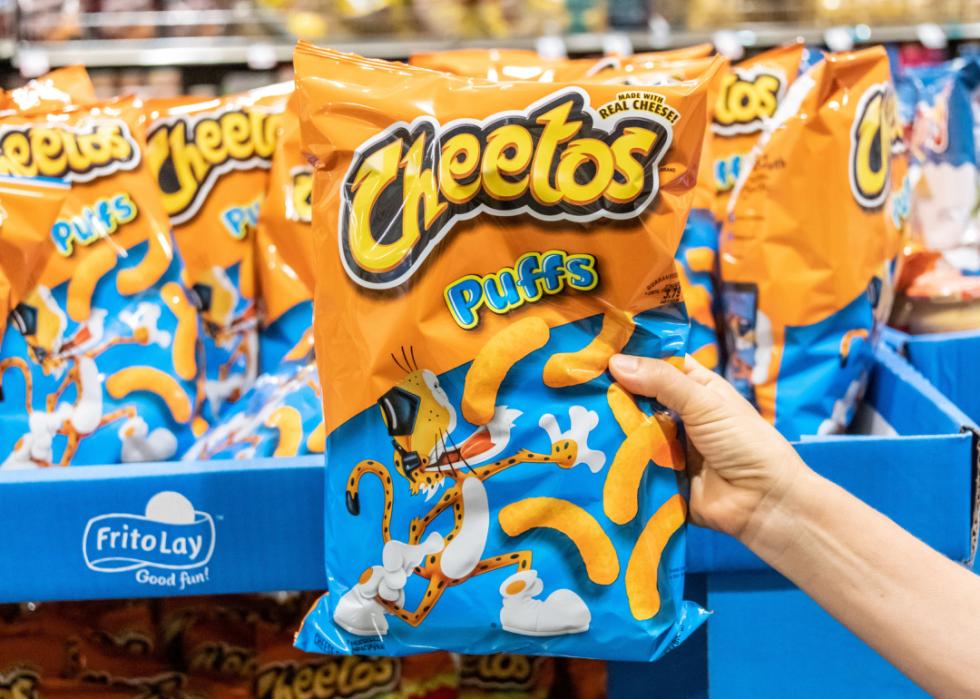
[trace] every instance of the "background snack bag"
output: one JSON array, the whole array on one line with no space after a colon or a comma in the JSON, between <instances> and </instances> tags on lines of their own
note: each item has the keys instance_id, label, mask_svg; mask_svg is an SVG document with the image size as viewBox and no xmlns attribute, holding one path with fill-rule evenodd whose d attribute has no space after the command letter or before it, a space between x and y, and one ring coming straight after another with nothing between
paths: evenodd
<instances>
[{"instance_id":1,"label":"background snack bag","mask_svg":"<svg viewBox=\"0 0 980 699\"><path fill-rule=\"evenodd\" d=\"M291 99L282 119L282 125L269 176L269 186L261 209L255 234L256 262L262 308L262 323L260 329L260 369L263 373L276 372L284 361L312 360L312 295L315 281L311 225L312 168L302 154L299 141L299 122Z\"/></svg>"},{"instance_id":2,"label":"background snack bag","mask_svg":"<svg viewBox=\"0 0 980 699\"><path fill-rule=\"evenodd\" d=\"M886 54L881 48L829 56L798 79L747 160L735 190L721 240L724 313L729 351L726 376L755 402L761 413L789 438L841 431L849 422L855 404L862 392L879 330L891 307L890 265L899 250L905 211L905 163ZM820 162L820 176L814 176L804 164Z\"/></svg>"},{"instance_id":3,"label":"background snack bag","mask_svg":"<svg viewBox=\"0 0 980 699\"><path fill-rule=\"evenodd\" d=\"M262 374L242 398L222 412L219 422L201 436L182 458L188 460L200 460L230 458L284 457L324 452L324 429L322 395L315 365L308 363L286 363L276 374Z\"/></svg>"},{"instance_id":4,"label":"background snack bag","mask_svg":"<svg viewBox=\"0 0 980 699\"><path fill-rule=\"evenodd\" d=\"M140 108L131 98L48 114L34 112L1 118L0 171L20 176L63 178L73 184L58 218L49 230L53 251L33 290L18 304L0 350L0 371L3 375L4 399L0 404L0 468L14 469L53 465L98 464L169 459L189 446L199 425L199 318L182 283L182 265L174 250L169 224L144 161L144 144L139 127Z\"/></svg>"},{"instance_id":5,"label":"background snack bag","mask_svg":"<svg viewBox=\"0 0 980 699\"><path fill-rule=\"evenodd\" d=\"M157 102L148 113L148 166L161 193L163 204L173 226L177 245L185 261L189 282L195 294L205 325L204 339L207 395L216 413L227 403L236 401L249 387L258 374L257 307L253 233L266 186L281 114L292 85L279 84L237 95L216 99L191 101L181 97L171 103Z\"/></svg>"},{"instance_id":6,"label":"background snack bag","mask_svg":"<svg viewBox=\"0 0 980 699\"><path fill-rule=\"evenodd\" d=\"M459 698L464 699L484 699L488 698L509 699L548 699L554 689L556 665L560 661L554 658L530 656L505 653L498 653L489 655L462 655L460 659L459 682Z\"/></svg>"},{"instance_id":7,"label":"background snack bag","mask_svg":"<svg viewBox=\"0 0 980 699\"><path fill-rule=\"evenodd\" d=\"M49 230L60 210L68 191L68 185L58 180L0 177L0 343L4 336L8 317L21 300L34 286L53 250L49 237Z\"/></svg>"},{"instance_id":8,"label":"background snack bag","mask_svg":"<svg viewBox=\"0 0 980 699\"><path fill-rule=\"evenodd\" d=\"M546 59L535 51L515 49L481 49L477 48L415 53L408 58L411 65L468 77L477 77L496 81L519 80L539 80L545 82L573 80L576 74L582 77L610 68L618 69L628 66L641 66L654 62L703 58L709 56L714 48L709 42L685 48L635 54L628 57L611 56L599 59Z\"/></svg>"},{"instance_id":9,"label":"background snack bag","mask_svg":"<svg viewBox=\"0 0 980 699\"><path fill-rule=\"evenodd\" d=\"M676 424L645 400L639 406L604 373L615 350L655 356L682 355L688 331L673 259L689 207L706 120L704 80L652 88L599 84L488 83L298 46L295 59L304 151L314 159L313 229L316 257L315 330L328 433L327 528L348 533L326 550L329 590L305 620L298 642L306 650L401 655L424 648L650 659L683 640L701 618L681 597L686 506L674 471L684 468Z\"/></svg>"},{"instance_id":10,"label":"background snack bag","mask_svg":"<svg viewBox=\"0 0 980 699\"><path fill-rule=\"evenodd\" d=\"M23 111L41 109L53 110L76 104L84 104L96 102L95 88L84 66L77 65L57 69L30 81L25 85L6 92L0 98L0 110Z\"/></svg>"},{"instance_id":11,"label":"background snack bag","mask_svg":"<svg viewBox=\"0 0 980 699\"><path fill-rule=\"evenodd\" d=\"M937 65L910 68L897 78L897 93L907 116L910 157L910 234L927 247L941 252L946 262L967 273L980 274L980 217L977 213L980 182L977 172L980 153L974 129L974 106L980 94L980 58L970 57Z\"/></svg>"},{"instance_id":12,"label":"background snack bag","mask_svg":"<svg viewBox=\"0 0 980 699\"><path fill-rule=\"evenodd\" d=\"M787 90L806 66L804 62L808 52L803 43L794 43L759 53L736 64L722 84L713 107L711 129L714 137L712 151L716 196L714 209L717 220L724 220L728 207L728 200L738 178L744 159L758 140L767 119L773 117Z\"/></svg>"}]
</instances>

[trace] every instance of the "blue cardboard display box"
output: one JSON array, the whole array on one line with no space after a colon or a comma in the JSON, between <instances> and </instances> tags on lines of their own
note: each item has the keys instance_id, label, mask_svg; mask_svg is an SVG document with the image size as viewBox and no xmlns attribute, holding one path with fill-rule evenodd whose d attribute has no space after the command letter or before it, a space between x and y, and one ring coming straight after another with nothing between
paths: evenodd
<instances>
[{"instance_id":1,"label":"blue cardboard display box","mask_svg":"<svg viewBox=\"0 0 980 699\"><path fill-rule=\"evenodd\" d=\"M726 698L745 697L916 697L925 695L880 656L839 624L796 588L727 536L692 527L689 536L689 566L706 574L689 576L689 595L716 614L682 647L655 665L618 663L610 669L610 697L648 696L651 687L663 688L663 696ZM840 484L949 557L968 562L975 552L977 425L890 348L880 349L862 411L852 429L866 434L813 438L794 445L812 468Z\"/></svg>"}]
</instances>

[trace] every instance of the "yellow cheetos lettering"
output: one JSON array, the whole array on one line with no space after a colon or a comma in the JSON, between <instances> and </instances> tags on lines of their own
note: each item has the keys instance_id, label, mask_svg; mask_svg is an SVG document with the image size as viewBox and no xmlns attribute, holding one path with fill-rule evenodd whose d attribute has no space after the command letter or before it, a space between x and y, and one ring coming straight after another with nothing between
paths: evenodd
<instances>
[{"instance_id":1,"label":"yellow cheetos lettering","mask_svg":"<svg viewBox=\"0 0 980 699\"><path fill-rule=\"evenodd\" d=\"M128 127L124 122L113 119L97 119L77 128L66 125L23 125L0 129L0 175L55 178L75 182L85 182L123 170L134 170L140 163L140 151Z\"/></svg>"},{"instance_id":2,"label":"yellow cheetos lettering","mask_svg":"<svg viewBox=\"0 0 980 699\"><path fill-rule=\"evenodd\" d=\"M392 690L396 687L400 678L400 661L396 658L369 658L353 656L320 658L306 662L278 663L261 667L256 674L254 682L254 696L258 699L344 699L352 697L361 697Z\"/></svg>"},{"instance_id":3,"label":"yellow cheetos lettering","mask_svg":"<svg viewBox=\"0 0 980 699\"><path fill-rule=\"evenodd\" d=\"M712 128L715 133L724 136L755 133L761 130L766 119L773 117L786 88L786 76L762 66L748 69L737 69L724 77L715 105Z\"/></svg>"},{"instance_id":4,"label":"yellow cheetos lettering","mask_svg":"<svg viewBox=\"0 0 980 699\"><path fill-rule=\"evenodd\" d=\"M161 120L151 127L148 137L147 159L153 174L160 187L165 208L174 224L184 223L194 217L218 178L226 172L237 169L269 168L276 141L280 115L255 109L234 109L205 115L184 115Z\"/></svg>"},{"instance_id":5,"label":"yellow cheetos lettering","mask_svg":"<svg viewBox=\"0 0 980 699\"><path fill-rule=\"evenodd\" d=\"M882 83L870 87L862 94L857 107L855 120L851 130L849 173L852 194L861 207L872 210L880 208L888 195L891 178L891 155L894 148L901 147L901 132L898 121L894 94L888 84Z\"/></svg>"},{"instance_id":6,"label":"yellow cheetos lettering","mask_svg":"<svg viewBox=\"0 0 980 699\"><path fill-rule=\"evenodd\" d=\"M411 276L456 223L483 214L502 216L526 215L545 220L593 221L600 219L627 219L641 215L658 194L658 164L671 143L673 125L680 116L658 94L649 93L645 105L633 109L626 100L619 103L627 108L603 107L606 118L589 106L588 95L577 88L566 88L533 105L523 112L495 115L484 121L458 120L444 126L427 117L392 126L359 148L344 181L339 231L343 263L350 277L365 288L382 289L397 287Z\"/></svg>"}]
</instances>

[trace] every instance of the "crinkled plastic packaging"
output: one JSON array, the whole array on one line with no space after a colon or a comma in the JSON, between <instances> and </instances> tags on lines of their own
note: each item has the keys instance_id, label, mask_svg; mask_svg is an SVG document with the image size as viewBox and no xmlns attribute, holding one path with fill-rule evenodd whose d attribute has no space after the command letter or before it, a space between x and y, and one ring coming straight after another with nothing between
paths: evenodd
<instances>
[{"instance_id":1,"label":"crinkled plastic packaging","mask_svg":"<svg viewBox=\"0 0 980 699\"><path fill-rule=\"evenodd\" d=\"M717 196L714 209L717 220L723 220L728 210L728 201L743 166L744 160L758 140L767 120L772 118L790 86L805 67L806 47L801 43L794 43L759 53L734 65L723 83L713 105L711 128L713 135L713 171Z\"/></svg>"},{"instance_id":2,"label":"crinkled plastic packaging","mask_svg":"<svg viewBox=\"0 0 980 699\"><path fill-rule=\"evenodd\" d=\"M722 299L728 354L726 375L787 438L842 431L848 424L865 385L879 331L891 308L891 265L900 248L907 208L906 165L886 53L880 48L828 56L797 79L742 167L721 236ZM819 162L819 171L808 167Z\"/></svg>"},{"instance_id":3,"label":"crinkled plastic packaging","mask_svg":"<svg viewBox=\"0 0 980 699\"><path fill-rule=\"evenodd\" d=\"M684 639L702 620L700 609L683 600L685 496L678 476L685 462L676 422L649 400L633 401L605 372L613 352L677 358L687 350L688 327L673 259L693 195L707 112L705 80L653 87L600 84L489 83L298 45L295 61L303 147L314 163L313 226L317 273L314 331L325 406L327 442L326 510L328 594L309 612L298 638L299 647L315 652L403 655L434 648L473 653L508 652L645 660L658 657Z\"/></svg>"},{"instance_id":4,"label":"crinkled plastic packaging","mask_svg":"<svg viewBox=\"0 0 980 699\"><path fill-rule=\"evenodd\" d=\"M227 458L245 459L259 457L285 457L324 452L324 423L322 415L322 394L315 366L307 362L287 363L276 373L262 374L241 399L226 408L215 425L199 438L183 456L184 460L201 460Z\"/></svg>"},{"instance_id":5,"label":"crinkled plastic packaging","mask_svg":"<svg viewBox=\"0 0 980 699\"><path fill-rule=\"evenodd\" d=\"M141 107L130 98L52 113L31 112L2 118L0 173L18 176L60 178L72 184L58 218L49 229L46 221L34 221L48 231L52 251L33 288L18 304L0 350L0 370L3 374L4 401L0 403L0 468L17 469L59 465L168 460L188 447L203 424L199 413L204 394L200 383L199 316L182 282L183 266L175 252L169 224L145 161L145 144L140 127Z\"/></svg>"},{"instance_id":6,"label":"crinkled plastic packaging","mask_svg":"<svg viewBox=\"0 0 980 699\"><path fill-rule=\"evenodd\" d=\"M10 314L35 284L53 251L49 235L50 228L61 209L68 192L68 184L58 180L34 179L3 176L0 180L0 343L2 341Z\"/></svg>"},{"instance_id":7,"label":"crinkled plastic packaging","mask_svg":"<svg viewBox=\"0 0 980 699\"><path fill-rule=\"evenodd\" d=\"M978 172L980 154L975 127L975 112L980 95L980 58L975 56L937 65L909 69L897 77L897 91L907 126L910 155L910 234L927 247L941 252L946 262L958 269L971 274L980 273L980 218L978 214L980 183Z\"/></svg>"},{"instance_id":8,"label":"crinkled plastic packaging","mask_svg":"<svg viewBox=\"0 0 980 699\"><path fill-rule=\"evenodd\" d=\"M255 235L256 262L262 308L259 355L261 372L276 372L283 361L295 361L312 358L312 294L315 280L311 224L312 168L303 156L299 141L299 122L292 101L282 117L282 124L271 167L266 197L261 207Z\"/></svg>"},{"instance_id":9,"label":"crinkled plastic packaging","mask_svg":"<svg viewBox=\"0 0 980 699\"><path fill-rule=\"evenodd\" d=\"M43 109L52 110L74 105L96 102L95 88L85 68L79 65L54 70L15 89L5 92L0 98L0 110L16 112Z\"/></svg>"},{"instance_id":10,"label":"crinkled plastic packaging","mask_svg":"<svg viewBox=\"0 0 980 699\"><path fill-rule=\"evenodd\" d=\"M281 116L292 85L280 84L220 99L156 101L148 110L148 165L162 195L163 205L174 228L177 245L185 261L189 282L205 323L204 339L207 394L213 411L220 412L226 403L235 402L249 387L258 375L258 338L259 308L257 304L254 232L267 183Z\"/></svg>"}]
</instances>

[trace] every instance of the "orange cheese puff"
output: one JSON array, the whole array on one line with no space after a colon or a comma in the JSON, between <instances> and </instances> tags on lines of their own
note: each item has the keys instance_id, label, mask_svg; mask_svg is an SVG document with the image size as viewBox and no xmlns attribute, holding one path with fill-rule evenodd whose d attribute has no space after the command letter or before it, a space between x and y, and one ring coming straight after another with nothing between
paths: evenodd
<instances>
[{"instance_id":1,"label":"orange cheese puff","mask_svg":"<svg viewBox=\"0 0 980 699\"><path fill-rule=\"evenodd\" d=\"M626 570L625 581L630 609L634 617L641 620L649 619L660 611L661 603L658 574L660 560L667 542L683 525L687 512L687 503L680 494L673 496L657 510L648 521L636 542Z\"/></svg>"}]
</instances>

